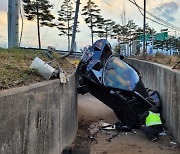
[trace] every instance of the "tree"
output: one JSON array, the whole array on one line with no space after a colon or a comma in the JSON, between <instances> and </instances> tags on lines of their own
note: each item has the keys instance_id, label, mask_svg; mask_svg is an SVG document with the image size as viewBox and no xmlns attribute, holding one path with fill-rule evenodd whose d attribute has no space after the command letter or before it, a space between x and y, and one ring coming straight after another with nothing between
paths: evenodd
<instances>
[{"instance_id":1,"label":"tree","mask_svg":"<svg viewBox=\"0 0 180 154\"><path fill-rule=\"evenodd\" d=\"M177 38L176 41L176 46L178 50L180 56L180 38Z\"/></svg>"},{"instance_id":2,"label":"tree","mask_svg":"<svg viewBox=\"0 0 180 154\"><path fill-rule=\"evenodd\" d=\"M52 27L55 25L51 22L56 18L52 15L50 10L53 8L53 5L50 5L48 0L23 0L23 6L25 14L25 18L26 16L27 20L29 20L31 21L36 19L37 23L38 38L39 48L40 49L41 49L40 30L40 26L45 26Z\"/></svg>"},{"instance_id":3,"label":"tree","mask_svg":"<svg viewBox=\"0 0 180 154\"><path fill-rule=\"evenodd\" d=\"M115 39L117 39L118 43L121 39L122 32L121 34L122 31L122 28L120 24L116 24L111 28L113 28L112 33L112 37Z\"/></svg>"},{"instance_id":4,"label":"tree","mask_svg":"<svg viewBox=\"0 0 180 154\"><path fill-rule=\"evenodd\" d=\"M93 40L93 34L98 32L94 30L96 29L94 28L100 29L97 27L101 27L101 21L103 20L101 15L100 14L100 9L98 7L93 1L89 0L87 3L87 5L83 7L82 11L82 15L86 16L85 17L85 22L87 23L91 30L92 43L92 45L94 41Z\"/></svg>"},{"instance_id":5,"label":"tree","mask_svg":"<svg viewBox=\"0 0 180 154\"><path fill-rule=\"evenodd\" d=\"M63 5L62 3L60 11L58 11L59 19L58 17L59 24L57 25L57 29L58 28L60 32L59 34L60 36L65 35L67 35L68 41L68 51L70 51L70 36L72 36L73 23L74 19L74 13L75 11L73 9L71 0L64 0Z\"/></svg>"},{"instance_id":6,"label":"tree","mask_svg":"<svg viewBox=\"0 0 180 154\"><path fill-rule=\"evenodd\" d=\"M137 26L134 22L133 20L129 20L127 24L128 31L127 34L127 38L128 36L130 40L134 40L134 37L136 33L137 27Z\"/></svg>"},{"instance_id":7,"label":"tree","mask_svg":"<svg viewBox=\"0 0 180 154\"><path fill-rule=\"evenodd\" d=\"M102 30L98 31L98 36L101 37L105 37L107 39L109 37L113 37L112 31L113 33L113 27L115 24L115 22L110 19L104 19L102 18L98 27L98 28Z\"/></svg>"},{"instance_id":8,"label":"tree","mask_svg":"<svg viewBox=\"0 0 180 154\"><path fill-rule=\"evenodd\" d=\"M126 42L130 40L131 36L135 35L134 34L133 32L135 31L136 27L137 27L133 21L134 20L129 20L127 24L126 25L122 25L118 24L114 25L113 28L114 35L115 37L113 38L117 38L118 42L122 41L126 41Z\"/></svg>"},{"instance_id":9,"label":"tree","mask_svg":"<svg viewBox=\"0 0 180 154\"><path fill-rule=\"evenodd\" d=\"M137 25L132 21L134 20L129 20L127 24L128 32L127 33L127 37L129 41L130 53L131 56L132 52L132 41L136 39L134 39L135 35L135 32L137 28Z\"/></svg>"},{"instance_id":10,"label":"tree","mask_svg":"<svg viewBox=\"0 0 180 154\"><path fill-rule=\"evenodd\" d=\"M150 27L149 26L147 22L146 24L146 33L152 35L156 33L155 29Z\"/></svg>"},{"instance_id":11,"label":"tree","mask_svg":"<svg viewBox=\"0 0 180 154\"><path fill-rule=\"evenodd\" d=\"M134 38L135 40L139 39L140 35L144 34L143 33L143 29L141 27L137 27L136 31L134 33Z\"/></svg>"}]
</instances>

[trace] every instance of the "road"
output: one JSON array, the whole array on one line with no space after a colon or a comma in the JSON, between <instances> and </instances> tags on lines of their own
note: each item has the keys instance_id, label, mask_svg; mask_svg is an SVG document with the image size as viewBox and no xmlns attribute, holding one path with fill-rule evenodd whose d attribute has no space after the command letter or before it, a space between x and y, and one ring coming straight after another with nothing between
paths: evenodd
<instances>
[{"instance_id":1,"label":"road","mask_svg":"<svg viewBox=\"0 0 180 154\"><path fill-rule=\"evenodd\" d=\"M154 142L149 141L143 133L138 130L135 130L137 134L134 134L130 132L120 132L118 136L112 139L111 142L108 142L107 139L117 132L113 131L99 131L94 141L90 141L90 139L88 139L88 128L93 125L98 125L98 121L99 122L103 120L108 123L112 123L118 120L113 111L105 105L89 94L84 94L86 95L79 95L78 98L78 112L79 126L80 130L78 132L78 137L83 136L84 140L86 138L87 140L82 141L81 144L85 144L86 142L86 147L87 151L82 153L99 154L140 154L138 153L145 154L179 154L180 152L180 148L179 144L173 144L176 142L170 139L172 138L168 135L162 136L160 136L158 141ZM81 131L84 129L86 131Z\"/></svg>"}]
</instances>

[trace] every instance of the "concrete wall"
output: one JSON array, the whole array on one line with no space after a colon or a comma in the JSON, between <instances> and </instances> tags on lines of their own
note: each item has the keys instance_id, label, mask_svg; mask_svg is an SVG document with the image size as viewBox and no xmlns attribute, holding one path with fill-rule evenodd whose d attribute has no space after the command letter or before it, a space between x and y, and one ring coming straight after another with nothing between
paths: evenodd
<instances>
[{"instance_id":1,"label":"concrete wall","mask_svg":"<svg viewBox=\"0 0 180 154\"><path fill-rule=\"evenodd\" d=\"M179 143L180 141L180 71L174 70L169 67L163 65L147 62L142 61L138 60L128 59L124 61L126 61L133 66L138 69L142 76L142 79L146 87L158 91L160 95L162 103L162 116L165 118L166 122L165 126L166 125L168 129L178 141Z\"/></svg>"},{"instance_id":2,"label":"concrete wall","mask_svg":"<svg viewBox=\"0 0 180 154\"><path fill-rule=\"evenodd\" d=\"M60 84L59 79L55 80L43 82L24 87L16 88L8 90L4 90L0 92L0 154L60 154L64 147L71 144L76 134L77 128L77 105L76 82L76 75L70 76L70 81L66 84Z\"/></svg>"}]
</instances>

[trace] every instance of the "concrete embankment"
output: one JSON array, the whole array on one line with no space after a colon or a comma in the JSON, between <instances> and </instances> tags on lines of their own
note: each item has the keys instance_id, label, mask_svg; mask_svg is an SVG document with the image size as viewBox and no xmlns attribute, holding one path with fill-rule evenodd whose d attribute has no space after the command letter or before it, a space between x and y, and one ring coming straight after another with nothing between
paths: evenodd
<instances>
[{"instance_id":1,"label":"concrete embankment","mask_svg":"<svg viewBox=\"0 0 180 154\"><path fill-rule=\"evenodd\" d=\"M145 86L151 89L156 90L159 92L162 103L162 116L165 118L166 122L165 124L168 129L173 135L178 142L180 142L180 71L171 69L171 68L166 66L149 62L145 62L140 60L128 59L124 60L126 61L137 69L141 73L143 82L144 82Z\"/></svg>"},{"instance_id":2,"label":"concrete embankment","mask_svg":"<svg viewBox=\"0 0 180 154\"><path fill-rule=\"evenodd\" d=\"M60 84L59 79L55 80L38 83L23 87L10 89L11 90L4 90L0 92L0 154L19 154L23 153L38 154L60 154L66 146L71 144L75 137L77 130L77 105L76 82L76 74L69 76L69 82L66 84Z\"/></svg>"}]
</instances>

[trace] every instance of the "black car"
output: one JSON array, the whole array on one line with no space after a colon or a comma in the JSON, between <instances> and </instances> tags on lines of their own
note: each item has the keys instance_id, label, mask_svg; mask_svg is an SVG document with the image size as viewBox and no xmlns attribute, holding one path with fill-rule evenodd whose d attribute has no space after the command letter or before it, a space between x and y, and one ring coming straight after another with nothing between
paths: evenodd
<instances>
[{"instance_id":1,"label":"black car","mask_svg":"<svg viewBox=\"0 0 180 154\"><path fill-rule=\"evenodd\" d=\"M84 94L88 92L94 96L112 109L115 113L118 118L123 124L128 126L132 128L140 128L139 121L139 115L143 113L153 106L157 107L159 110L160 104L159 94L155 91L150 90L145 87L141 79L140 73L133 67L127 63L122 60L122 56L114 56L110 44L106 39L102 39L95 42L93 46L89 46L84 52L80 62L77 68L77 72L79 73L79 83L78 94Z\"/></svg>"}]
</instances>

